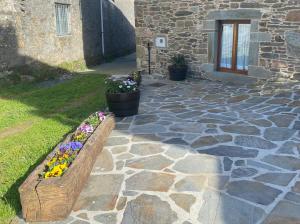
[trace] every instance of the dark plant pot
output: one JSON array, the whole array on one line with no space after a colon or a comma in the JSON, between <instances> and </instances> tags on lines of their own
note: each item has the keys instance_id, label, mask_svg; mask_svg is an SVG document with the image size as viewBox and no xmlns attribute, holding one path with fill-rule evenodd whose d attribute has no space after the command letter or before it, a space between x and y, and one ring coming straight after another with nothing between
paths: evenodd
<instances>
[{"instance_id":1,"label":"dark plant pot","mask_svg":"<svg viewBox=\"0 0 300 224\"><path fill-rule=\"evenodd\" d=\"M114 113L116 117L123 117L132 116L138 114L139 103L140 97L140 91L138 90L139 91L128 93L116 93L114 94L110 93L106 93L106 98L109 109L110 112Z\"/></svg>"},{"instance_id":2,"label":"dark plant pot","mask_svg":"<svg viewBox=\"0 0 300 224\"><path fill-rule=\"evenodd\" d=\"M169 76L170 80L175 81L181 81L186 79L186 77L188 66L179 66L181 67L172 65L168 67L169 72Z\"/></svg>"}]
</instances>

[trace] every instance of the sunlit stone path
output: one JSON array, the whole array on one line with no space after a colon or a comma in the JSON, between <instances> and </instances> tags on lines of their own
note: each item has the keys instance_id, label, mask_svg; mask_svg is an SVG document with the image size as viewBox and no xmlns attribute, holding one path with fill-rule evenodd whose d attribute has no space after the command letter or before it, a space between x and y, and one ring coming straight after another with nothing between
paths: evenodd
<instances>
[{"instance_id":1,"label":"sunlit stone path","mask_svg":"<svg viewBox=\"0 0 300 224\"><path fill-rule=\"evenodd\" d=\"M300 223L300 157L300 121L299 117L300 107L300 86L295 83L275 83L253 86L227 86L219 83L204 81L179 83L166 81L146 81L143 87L140 111L138 116L120 119L107 144L106 148L98 159L90 179L80 197L71 216L64 223L82 224L89 223L116 224L176 224L251 224L262 223L267 224Z\"/></svg>"}]
</instances>

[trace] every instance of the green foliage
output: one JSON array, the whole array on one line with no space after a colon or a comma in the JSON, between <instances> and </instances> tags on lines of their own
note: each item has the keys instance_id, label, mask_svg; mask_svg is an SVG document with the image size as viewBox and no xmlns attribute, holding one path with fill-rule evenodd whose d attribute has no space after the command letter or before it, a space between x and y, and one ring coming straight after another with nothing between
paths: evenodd
<instances>
[{"instance_id":1,"label":"green foliage","mask_svg":"<svg viewBox=\"0 0 300 224\"><path fill-rule=\"evenodd\" d=\"M98 126L99 122L99 119L97 115L96 114L91 116L85 121L94 127Z\"/></svg>"},{"instance_id":2,"label":"green foliage","mask_svg":"<svg viewBox=\"0 0 300 224\"><path fill-rule=\"evenodd\" d=\"M86 75L78 76L73 79L49 88L41 88L33 83L25 83L12 86L7 86L0 88L0 175L0 224L10 223L10 221L15 215L20 213L21 208L19 199L18 188L34 168L39 165L54 147L63 140L65 135L74 130L87 117L93 112L101 110L106 107L104 91L104 82L105 76L98 74L90 74Z\"/></svg>"},{"instance_id":3,"label":"green foliage","mask_svg":"<svg viewBox=\"0 0 300 224\"><path fill-rule=\"evenodd\" d=\"M133 73L129 75L129 78L138 83L139 82L140 82L142 78L141 73L142 72L138 72L137 71L133 72Z\"/></svg>"},{"instance_id":4,"label":"green foliage","mask_svg":"<svg viewBox=\"0 0 300 224\"><path fill-rule=\"evenodd\" d=\"M187 63L184 56L179 54L180 55L177 55L173 57L172 57L171 61L172 65L174 65L176 67L182 67L187 65Z\"/></svg>"}]
</instances>

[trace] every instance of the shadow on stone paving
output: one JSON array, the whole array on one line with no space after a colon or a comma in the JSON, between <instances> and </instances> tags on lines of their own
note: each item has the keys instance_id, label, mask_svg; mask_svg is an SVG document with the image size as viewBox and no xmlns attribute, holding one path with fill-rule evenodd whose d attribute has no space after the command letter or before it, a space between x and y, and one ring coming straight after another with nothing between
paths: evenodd
<instances>
[{"instance_id":1,"label":"shadow on stone paving","mask_svg":"<svg viewBox=\"0 0 300 224\"><path fill-rule=\"evenodd\" d=\"M177 222L187 224L192 223L217 224L256 224L264 221L269 224L279 220L294 220L296 224L300 219L299 215L295 212L299 206L296 201L300 196L295 192L299 192L300 184L294 184L299 179L300 161L295 150L300 151L298 129L294 124L298 119L294 112L300 109L300 92L295 85L278 87L275 83L271 89L258 86L239 88L206 81L197 82L171 83L163 81L167 84L154 89L151 85L143 85L140 113L136 116L118 120L117 126L108 141L104 154L100 155L98 161L111 161L112 165L109 169L100 162L95 166L87 187L78 200L74 217L81 212L92 215L99 212L93 219L106 223L139 224L161 223L163 224ZM113 188L103 190L100 186L104 182L106 187L115 184ZM289 144L282 146L282 141ZM290 95L286 90L294 92Z\"/></svg>"}]
</instances>

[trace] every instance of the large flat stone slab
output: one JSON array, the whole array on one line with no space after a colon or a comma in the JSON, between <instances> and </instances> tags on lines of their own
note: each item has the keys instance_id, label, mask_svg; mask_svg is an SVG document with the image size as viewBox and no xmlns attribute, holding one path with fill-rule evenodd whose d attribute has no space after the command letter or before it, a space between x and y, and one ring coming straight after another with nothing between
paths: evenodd
<instances>
[{"instance_id":1,"label":"large flat stone slab","mask_svg":"<svg viewBox=\"0 0 300 224\"><path fill-rule=\"evenodd\" d=\"M260 130L256 127L255 126L237 125L226 125L219 127L225 132L238 134L249 135L258 135L260 134Z\"/></svg>"},{"instance_id":2,"label":"large flat stone slab","mask_svg":"<svg viewBox=\"0 0 300 224\"><path fill-rule=\"evenodd\" d=\"M111 137L109 138L108 139L106 145L106 146L110 146L123 145L129 143L129 140L125 137Z\"/></svg>"},{"instance_id":3,"label":"large flat stone slab","mask_svg":"<svg viewBox=\"0 0 300 224\"><path fill-rule=\"evenodd\" d=\"M221 173L222 171L222 167L221 162L219 159L212 157L205 156L199 155L190 155L185 158L181 160L178 161L173 167L174 170L184 173L192 174L209 173Z\"/></svg>"},{"instance_id":4,"label":"large flat stone slab","mask_svg":"<svg viewBox=\"0 0 300 224\"><path fill-rule=\"evenodd\" d=\"M137 115L134 120L134 124L137 125L143 125L151 123L158 121L159 117L157 115L153 114L149 115Z\"/></svg>"},{"instance_id":5,"label":"large flat stone slab","mask_svg":"<svg viewBox=\"0 0 300 224\"><path fill-rule=\"evenodd\" d=\"M191 145L192 148L197 148L209 146L215 145L220 143L231 142L233 138L232 137L231 135L219 135L215 136L204 136L200 137L194 141Z\"/></svg>"},{"instance_id":6,"label":"large flat stone slab","mask_svg":"<svg viewBox=\"0 0 300 224\"><path fill-rule=\"evenodd\" d=\"M231 195L237 197L262 205L268 205L272 203L282 191L273 188L265 185L261 183L257 182L243 180L241 181L237 181L229 183L227 187L227 192Z\"/></svg>"},{"instance_id":7,"label":"large flat stone slab","mask_svg":"<svg viewBox=\"0 0 300 224\"><path fill-rule=\"evenodd\" d=\"M287 186L292 180L296 175L297 174L291 173L267 173L258 176L254 178L255 180L260 181L265 183L269 183L281 186Z\"/></svg>"},{"instance_id":8,"label":"large flat stone slab","mask_svg":"<svg viewBox=\"0 0 300 224\"><path fill-rule=\"evenodd\" d=\"M145 134L162 133L167 131L167 129L165 127L165 126L158 124L147 124L145 125L141 125L133 126L131 132L135 133L136 134Z\"/></svg>"},{"instance_id":9,"label":"large flat stone slab","mask_svg":"<svg viewBox=\"0 0 300 224\"><path fill-rule=\"evenodd\" d=\"M231 177L234 178L250 177L255 175L259 172L256 169L252 168L247 168L241 167L243 168L238 168L233 170L232 173Z\"/></svg>"},{"instance_id":10,"label":"large flat stone slab","mask_svg":"<svg viewBox=\"0 0 300 224\"><path fill-rule=\"evenodd\" d=\"M127 205L123 217L121 224L171 224L177 220L177 214L171 209L170 205L166 202L161 200L159 197L150 195L143 194L135 199L127 203Z\"/></svg>"},{"instance_id":11,"label":"large flat stone slab","mask_svg":"<svg viewBox=\"0 0 300 224\"><path fill-rule=\"evenodd\" d=\"M204 150L198 150L199 153L204 154L219 156L235 157L244 158L255 158L258 154L258 150L251 149L247 149L247 150L241 147L235 146L219 145L221 146L218 146Z\"/></svg>"},{"instance_id":12,"label":"large flat stone slab","mask_svg":"<svg viewBox=\"0 0 300 224\"><path fill-rule=\"evenodd\" d=\"M299 153L300 151L300 143L295 142L291 141L287 141L278 149L277 153L281 154L285 154L294 155L296 154L296 149Z\"/></svg>"},{"instance_id":13,"label":"large flat stone slab","mask_svg":"<svg viewBox=\"0 0 300 224\"><path fill-rule=\"evenodd\" d=\"M150 142L148 141L152 142L155 141L153 142L161 141L163 138L160 137L155 135L156 134L137 134L133 136L132 139L133 142Z\"/></svg>"},{"instance_id":14,"label":"large flat stone slab","mask_svg":"<svg viewBox=\"0 0 300 224\"><path fill-rule=\"evenodd\" d=\"M264 224L299 224L300 222L300 206L299 204L295 204L291 202L287 201L282 201L278 203L278 204L271 213L266 219L263 223Z\"/></svg>"},{"instance_id":15,"label":"large flat stone slab","mask_svg":"<svg viewBox=\"0 0 300 224\"><path fill-rule=\"evenodd\" d=\"M134 144L131 146L130 153L143 156L151 155L160 153L164 151L164 150L161 144L145 143L141 143L139 144Z\"/></svg>"},{"instance_id":16,"label":"large flat stone slab","mask_svg":"<svg viewBox=\"0 0 300 224\"><path fill-rule=\"evenodd\" d=\"M292 186L292 191L295 193L300 193L300 181L297 181L293 187Z\"/></svg>"},{"instance_id":17,"label":"large flat stone slab","mask_svg":"<svg viewBox=\"0 0 300 224\"><path fill-rule=\"evenodd\" d=\"M128 167L138 169L157 170L161 170L169 166L174 162L161 155L154 155L156 156L152 156L136 159L127 160L126 165Z\"/></svg>"},{"instance_id":18,"label":"large flat stone slab","mask_svg":"<svg viewBox=\"0 0 300 224\"><path fill-rule=\"evenodd\" d=\"M132 176L126 180L126 190L131 190L148 191L152 191L167 192L170 188L174 181L175 177L175 176L171 174L157 173L146 171L144 171L139 173Z\"/></svg>"},{"instance_id":19,"label":"large flat stone slab","mask_svg":"<svg viewBox=\"0 0 300 224\"><path fill-rule=\"evenodd\" d=\"M74 211L82 210L95 211L109 211L114 209L116 204L123 180L124 176L120 174L110 174L107 175L90 176L89 180L86 186L80 195L74 207Z\"/></svg>"},{"instance_id":20,"label":"large flat stone slab","mask_svg":"<svg viewBox=\"0 0 300 224\"><path fill-rule=\"evenodd\" d=\"M176 132L193 133L201 133L205 130L203 125L199 123L189 122L191 123L177 123L171 126L170 129L172 131Z\"/></svg>"},{"instance_id":21,"label":"large flat stone slab","mask_svg":"<svg viewBox=\"0 0 300 224\"><path fill-rule=\"evenodd\" d=\"M253 148L262 149L272 149L277 147L277 145L269 141L265 140L262 138L254 136L237 136L234 141L235 144L240 146Z\"/></svg>"},{"instance_id":22,"label":"large flat stone slab","mask_svg":"<svg viewBox=\"0 0 300 224\"><path fill-rule=\"evenodd\" d=\"M204 202L200 210L198 219L201 223L206 224L256 224L261 218L265 216L265 214L263 210L247 203L231 197L223 193L208 190L204 193L203 198Z\"/></svg>"},{"instance_id":23,"label":"large flat stone slab","mask_svg":"<svg viewBox=\"0 0 300 224\"><path fill-rule=\"evenodd\" d=\"M300 170L300 159L290 156L271 155L270 155L268 155L261 160L265 162L281 168L289 170L294 171Z\"/></svg>"},{"instance_id":24,"label":"large flat stone slab","mask_svg":"<svg viewBox=\"0 0 300 224\"><path fill-rule=\"evenodd\" d=\"M270 116L269 119L271 121L278 127L289 127L289 126L295 118L294 116L288 115L273 115L275 116Z\"/></svg>"},{"instance_id":25,"label":"large flat stone slab","mask_svg":"<svg viewBox=\"0 0 300 224\"><path fill-rule=\"evenodd\" d=\"M107 149L103 149L103 150L98 157L94 165L92 173L93 172L97 172L101 171L103 172L112 171L114 167L114 162L111 154Z\"/></svg>"},{"instance_id":26,"label":"large flat stone slab","mask_svg":"<svg viewBox=\"0 0 300 224\"><path fill-rule=\"evenodd\" d=\"M107 214L103 214L94 216L94 219L99 222L107 224L116 224L117 222L117 213L105 213Z\"/></svg>"},{"instance_id":27,"label":"large flat stone slab","mask_svg":"<svg viewBox=\"0 0 300 224\"><path fill-rule=\"evenodd\" d=\"M274 128L267 128L264 133L264 138L271 141L285 141L292 137L295 134L296 130L285 128L278 128L272 127Z\"/></svg>"},{"instance_id":28,"label":"large flat stone slab","mask_svg":"<svg viewBox=\"0 0 300 224\"><path fill-rule=\"evenodd\" d=\"M186 191L195 192L200 192L204 189L206 185L207 179L205 176L188 176L179 181L175 184L175 190L181 192L188 192Z\"/></svg>"},{"instance_id":29,"label":"large flat stone slab","mask_svg":"<svg viewBox=\"0 0 300 224\"><path fill-rule=\"evenodd\" d=\"M195 203L196 199L193 195L187 194L171 194L170 197L175 203L175 204L183 209L187 212L191 212L190 211L191 206Z\"/></svg>"}]
</instances>

